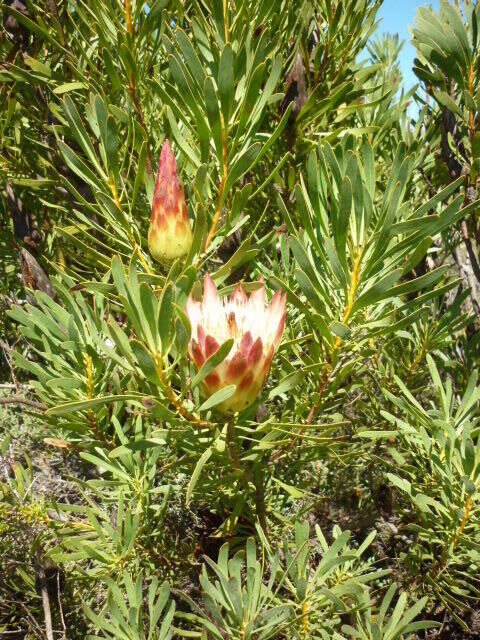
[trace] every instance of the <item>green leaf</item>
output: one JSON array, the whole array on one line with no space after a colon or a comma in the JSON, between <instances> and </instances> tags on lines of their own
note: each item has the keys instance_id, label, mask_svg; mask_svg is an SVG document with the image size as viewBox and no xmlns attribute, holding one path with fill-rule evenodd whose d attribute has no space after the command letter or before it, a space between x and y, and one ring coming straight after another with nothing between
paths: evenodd
<instances>
[{"instance_id":1,"label":"green leaf","mask_svg":"<svg viewBox=\"0 0 480 640\"><path fill-rule=\"evenodd\" d=\"M214 142L218 161L221 167L223 167L223 157L222 128L218 101L213 82L210 76L205 79L204 90L204 94L207 117Z\"/></svg>"},{"instance_id":2,"label":"green leaf","mask_svg":"<svg viewBox=\"0 0 480 640\"><path fill-rule=\"evenodd\" d=\"M335 245L340 259L345 267L346 265L346 240L352 205L352 185L350 180L347 175L342 183L338 205L338 210L337 221L334 232Z\"/></svg>"},{"instance_id":3,"label":"green leaf","mask_svg":"<svg viewBox=\"0 0 480 640\"><path fill-rule=\"evenodd\" d=\"M225 127L228 125L234 96L234 78L233 53L231 45L227 44L224 48L221 55L218 76L218 89Z\"/></svg>"},{"instance_id":4,"label":"green leaf","mask_svg":"<svg viewBox=\"0 0 480 640\"><path fill-rule=\"evenodd\" d=\"M201 87L205 79L205 71L198 57L188 36L182 29L178 28L175 32L175 37L181 49L185 61L188 67L194 81Z\"/></svg>"},{"instance_id":5,"label":"green leaf","mask_svg":"<svg viewBox=\"0 0 480 640\"><path fill-rule=\"evenodd\" d=\"M299 489L291 485L289 485L278 479L279 478L272 477L272 480L276 483L283 489L285 490L288 495L295 499L301 499L305 497L305 493Z\"/></svg>"},{"instance_id":6,"label":"green leaf","mask_svg":"<svg viewBox=\"0 0 480 640\"><path fill-rule=\"evenodd\" d=\"M229 339L221 345L217 351L206 361L198 372L193 378L191 382L192 389L205 379L205 377L215 369L228 355L233 345L234 341L233 339Z\"/></svg>"},{"instance_id":7,"label":"green leaf","mask_svg":"<svg viewBox=\"0 0 480 640\"><path fill-rule=\"evenodd\" d=\"M167 355L173 336L173 328L172 324L173 310L173 298L174 300L173 286L173 282L168 282L162 292L162 296L160 302L160 308L158 320L158 326L162 352L163 356Z\"/></svg>"},{"instance_id":8,"label":"green leaf","mask_svg":"<svg viewBox=\"0 0 480 640\"><path fill-rule=\"evenodd\" d=\"M145 451L152 448L159 448L165 446L167 440L161 439L150 438L148 439L136 440L115 448L109 454L109 458L113 459L119 457L130 454L137 451Z\"/></svg>"},{"instance_id":9,"label":"green leaf","mask_svg":"<svg viewBox=\"0 0 480 640\"><path fill-rule=\"evenodd\" d=\"M401 490L405 492L409 495L411 495L411 483L407 480L396 475L391 473L387 473L386 475L393 485L394 485Z\"/></svg>"},{"instance_id":10,"label":"green leaf","mask_svg":"<svg viewBox=\"0 0 480 640\"><path fill-rule=\"evenodd\" d=\"M103 191L103 186L101 181L99 181L95 175L72 149L67 145L61 141L58 141L58 146L67 165L76 175L86 182L96 190Z\"/></svg>"},{"instance_id":11,"label":"green leaf","mask_svg":"<svg viewBox=\"0 0 480 640\"><path fill-rule=\"evenodd\" d=\"M92 409L102 405L107 406L116 402L125 402L130 400L135 401L140 401L143 395L136 393L125 394L101 396L91 399L87 399L78 401L74 401L58 405L50 408L45 411L45 415L50 416L55 416L68 414L87 409Z\"/></svg>"},{"instance_id":12,"label":"green leaf","mask_svg":"<svg viewBox=\"0 0 480 640\"><path fill-rule=\"evenodd\" d=\"M60 85L53 89L53 93L57 95L61 95L61 94L76 90L84 89L88 88L88 85L82 82L74 81L70 82L64 83Z\"/></svg>"},{"instance_id":13,"label":"green leaf","mask_svg":"<svg viewBox=\"0 0 480 640\"><path fill-rule=\"evenodd\" d=\"M469 437L465 442L464 467L464 471L467 476L470 476L475 466L475 451L474 446L472 441Z\"/></svg>"},{"instance_id":14,"label":"green leaf","mask_svg":"<svg viewBox=\"0 0 480 640\"><path fill-rule=\"evenodd\" d=\"M196 464L190 480L187 487L186 496L186 504L188 505L191 499L192 494L195 487L197 483L203 468L211 456L213 452L212 447L207 448L200 457Z\"/></svg>"},{"instance_id":15,"label":"green leaf","mask_svg":"<svg viewBox=\"0 0 480 640\"><path fill-rule=\"evenodd\" d=\"M301 269L297 269L295 272L295 277L307 299L309 304L310 304L321 314L325 314L325 304L323 300L319 297L317 293L317 289L311 280L305 272Z\"/></svg>"},{"instance_id":16,"label":"green leaf","mask_svg":"<svg viewBox=\"0 0 480 640\"><path fill-rule=\"evenodd\" d=\"M176 142L185 155L189 158L195 167L197 168L201 165L201 161L199 156L186 141L179 128L172 110L169 106L166 110L169 123L174 137Z\"/></svg>"},{"instance_id":17,"label":"green leaf","mask_svg":"<svg viewBox=\"0 0 480 640\"><path fill-rule=\"evenodd\" d=\"M288 391L289 391L303 381L305 374L303 371L296 371L289 374L282 379L279 384L275 387L269 392L268 399L270 400Z\"/></svg>"},{"instance_id":18,"label":"green leaf","mask_svg":"<svg viewBox=\"0 0 480 640\"><path fill-rule=\"evenodd\" d=\"M106 181L106 175L99 163L92 143L86 131L79 114L72 100L69 96L66 96L63 102L63 110L68 122L77 142L79 143L90 162L95 168L98 174Z\"/></svg>"},{"instance_id":19,"label":"green leaf","mask_svg":"<svg viewBox=\"0 0 480 640\"><path fill-rule=\"evenodd\" d=\"M261 143L254 143L238 156L236 160L229 170L224 191L224 198L226 197L234 185L253 165L261 149Z\"/></svg>"},{"instance_id":20,"label":"green leaf","mask_svg":"<svg viewBox=\"0 0 480 640\"><path fill-rule=\"evenodd\" d=\"M156 385L161 387L161 381L159 377L156 364L153 357L146 347L140 342L136 340L132 340L130 344L138 365L145 377Z\"/></svg>"},{"instance_id":21,"label":"green leaf","mask_svg":"<svg viewBox=\"0 0 480 640\"><path fill-rule=\"evenodd\" d=\"M453 113L461 117L462 117L462 111L455 101L451 98L449 94L444 91L434 89L433 92L435 97L439 103Z\"/></svg>"},{"instance_id":22,"label":"green leaf","mask_svg":"<svg viewBox=\"0 0 480 640\"><path fill-rule=\"evenodd\" d=\"M371 431L367 430L365 431L361 431L354 436L360 438L364 438L373 440L396 437L399 434L395 431L381 430L375 431Z\"/></svg>"},{"instance_id":23,"label":"green leaf","mask_svg":"<svg viewBox=\"0 0 480 640\"><path fill-rule=\"evenodd\" d=\"M393 285L399 280L402 275L402 269L397 269L384 276L369 288L362 294L359 297L355 302L352 308L352 313L362 308L370 305L383 299L390 297Z\"/></svg>"},{"instance_id":24,"label":"green leaf","mask_svg":"<svg viewBox=\"0 0 480 640\"><path fill-rule=\"evenodd\" d=\"M205 411L214 407L228 399L233 396L236 390L236 385L230 385L223 388L214 393L199 407L198 412Z\"/></svg>"}]
</instances>

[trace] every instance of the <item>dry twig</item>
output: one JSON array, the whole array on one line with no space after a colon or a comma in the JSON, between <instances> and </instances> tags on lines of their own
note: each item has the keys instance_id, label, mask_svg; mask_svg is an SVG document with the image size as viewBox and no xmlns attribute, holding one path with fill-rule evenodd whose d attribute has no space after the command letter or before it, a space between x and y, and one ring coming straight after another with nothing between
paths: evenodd
<instances>
[{"instance_id":1,"label":"dry twig","mask_svg":"<svg viewBox=\"0 0 480 640\"><path fill-rule=\"evenodd\" d=\"M44 408L42 403L22 397L22 396L15 395L7 397L3 398L0 398L0 405L16 404L28 406L43 412Z\"/></svg>"}]
</instances>

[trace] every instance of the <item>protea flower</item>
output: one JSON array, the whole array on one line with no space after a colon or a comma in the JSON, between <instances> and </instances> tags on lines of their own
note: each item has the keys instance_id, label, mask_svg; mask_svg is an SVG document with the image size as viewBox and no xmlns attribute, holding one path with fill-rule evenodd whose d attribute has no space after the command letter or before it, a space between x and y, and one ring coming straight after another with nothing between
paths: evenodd
<instances>
[{"instance_id":1,"label":"protea flower","mask_svg":"<svg viewBox=\"0 0 480 640\"><path fill-rule=\"evenodd\" d=\"M248 297L242 285L238 284L230 299L221 300L211 276L206 275L204 282L204 291L203 302L194 301L190 295L185 310L192 328L192 337L189 344L189 356L198 369L211 357L226 340L233 338L234 343L228 357L206 377L203 383L203 391L207 397L224 387L236 384L236 390L232 396L216 407L223 413L228 414L245 409L255 401L269 374L272 358L278 347L284 330L286 314L286 297L279 289L274 295L268 307L265 306L265 286L263 285Z\"/></svg>"},{"instance_id":2,"label":"protea flower","mask_svg":"<svg viewBox=\"0 0 480 640\"><path fill-rule=\"evenodd\" d=\"M174 260L187 254L192 244L192 233L186 207L183 189L178 179L175 158L167 138L164 143L161 151L154 191L151 220L148 237L148 244L150 252L153 258L164 264L169 264Z\"/></svg>"}]
</instances>

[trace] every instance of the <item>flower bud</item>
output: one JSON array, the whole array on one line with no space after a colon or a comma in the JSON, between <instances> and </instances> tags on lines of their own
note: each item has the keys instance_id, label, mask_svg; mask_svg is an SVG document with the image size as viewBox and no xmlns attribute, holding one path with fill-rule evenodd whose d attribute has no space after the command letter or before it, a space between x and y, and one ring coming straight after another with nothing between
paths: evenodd
<instances>
[{"instance_id":1,"label":"flower bud","mask_svg":"<svg viewBox=\"0 0 480 640\"><path fill-rule=\"evenodd\" d=\"M177 258L184 256L189 252L192 242L192 231L186 208L183 190L177 176L176 162L168 140L165 140L161 152L154 192L151 219L148 237L148 245L152 257L163 264L167 265Z\"/></svg>"}]
</instances>

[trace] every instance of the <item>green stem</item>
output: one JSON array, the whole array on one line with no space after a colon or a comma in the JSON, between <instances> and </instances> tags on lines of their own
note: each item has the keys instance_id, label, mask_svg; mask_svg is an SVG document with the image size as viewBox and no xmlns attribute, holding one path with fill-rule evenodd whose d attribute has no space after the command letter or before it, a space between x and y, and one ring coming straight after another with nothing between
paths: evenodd
<instances>
[{"instance_id":1,"label":"green stem","mask_svg":"<svg viewBox=\"0 0 480 640\"><path fill-rule=\"evenodd\" d=\"M261 459L254 469L255 501L256 513L263 531L266 536L268 536L268 527L266 513L264 483L264 467L263 462Z\"/></svg>"},{"instance_id":2,"label":"green stem","mask_svg":"<svg viewBox=\"0 0 480 640\"><path fill-rule=\"evenodd\" d=\"M230 418L227 423L227 429L226 440L227 446L233 465L236 470L240 470L242 465L241 464L236 438L234 423L234 419Z\"/></svg>"}]
</instances>

